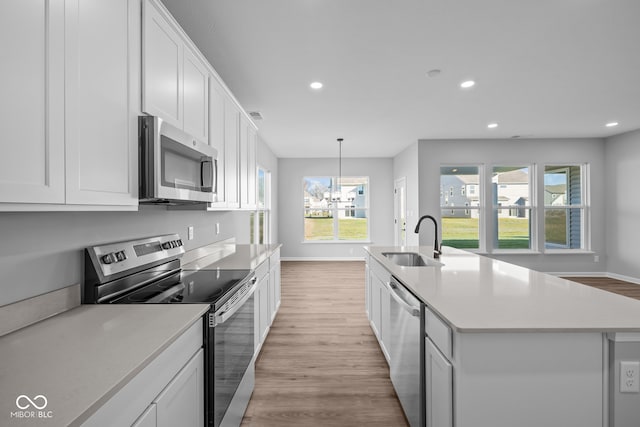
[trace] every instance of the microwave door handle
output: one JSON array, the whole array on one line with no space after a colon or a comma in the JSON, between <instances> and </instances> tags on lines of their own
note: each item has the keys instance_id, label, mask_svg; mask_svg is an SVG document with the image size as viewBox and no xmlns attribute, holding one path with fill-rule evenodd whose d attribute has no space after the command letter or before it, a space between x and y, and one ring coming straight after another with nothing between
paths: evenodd
<instances>
[{"instance_id":1,"label":"microwave door handle","mask_svg":"<svg viewBox=\"0 0 640 427\"><path fill-rule=\"evenodd\" d=\"M208 166L208 176L211 177L211 187L213 187L213 173L214 169L213 166L212 159L208 158L204 158L206 159L201 160L200 164L201 168L201 188L209 187L209 183L205 183L205 176L206 170L205 168L207 164Z\"/></svg>"}]
</instances>

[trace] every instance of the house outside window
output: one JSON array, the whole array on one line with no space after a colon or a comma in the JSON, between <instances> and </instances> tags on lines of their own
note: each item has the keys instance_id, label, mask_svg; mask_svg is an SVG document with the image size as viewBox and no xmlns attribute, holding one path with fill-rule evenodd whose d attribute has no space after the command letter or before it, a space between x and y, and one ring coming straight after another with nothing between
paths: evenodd
<instances>
[{"instance_id":1,"label":"house outside window","mask_svg":"<svg viewBox=\"0 0 640 427\"><path fill-rule=\"evenodd\" d=\"M342 242L369 241L369 202L368 197L369 177L342 177L339 183L337 177L329 176L303 177L304 225L304 242Z\"/></svg>"},{"instance_id":2,"label":"house outside window","mask_svg":"<svg viewBox=\"0 0 640 427\"><path fill-rule=\"evenodd\" d=\"M588 213L585 194L584 178L586 166L582 165L564 165L552 166L545 166L544 173L544 249L585 249L586 233L585 226Z\"/></svg>"},{"instance_id":3,"label":"house outside window","mask_svg":"<svg viewBox=\"0 0 640 427\"><path fill-rule=\"evenodd\" d=\"M531 249L532 245L531 236L531 214L532 210L531 201L531 166L493 166L492 171L492 188L494 228L494 235L493 248L498 249Z\"/></svg>"},{"instance_id":4,"label":"house outside window","mask_svg":"<svg viewBox=\"0 0 640 427\"><path fill-rule=\"evenodd\" d=\"M449 194L446 198L441 196L440 203L442 227L442 244L459 248L480 249L480 226L481 207L480 198L476 195L461 191L459 195L454 195L453 187L472 188L480 183L479 166L442 166L440 172L440 183L441 193ZM444 189L451 189L446 193Z\"/></svg>"}]
</instances>

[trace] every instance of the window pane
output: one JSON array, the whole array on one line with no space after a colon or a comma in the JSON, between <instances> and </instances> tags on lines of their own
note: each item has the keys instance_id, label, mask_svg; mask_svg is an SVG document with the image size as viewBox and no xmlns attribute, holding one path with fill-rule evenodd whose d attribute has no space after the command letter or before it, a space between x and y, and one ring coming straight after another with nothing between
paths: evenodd
<instances>
[{"instance_id":1,"label":"window pane","mask_svg":"<svg viewBox=\"0 0 640 427\"><path fill-rule=\"evenodd\" d=\"M367 226L368 218L367 211L362 209L347 209L338 211L339 218L338 223L338 236L339 240L367 240L368 236L368 224Z\"/></svg>"},{"instance_id":2,"label":"window pane","mask_svg":"<svg viewBox=\"0 0 640 427\"><path fill-rule=\"evenodd\" d=\"M529 209L519 208L518 211L523 214L521 217L508 215L503 216L496 211L497 225L497 249L530 249L531 224L530 223Z\"/></svg>"},{"instance_id":3,"label":"window pane","mask_svg":"<svg viewBox=\"0 0 640 427\"><path fill-rule=\"evenodd\" d=\"M446 207L479 206L479 175L477 166L448 166L440 168L440 204L443 209Z\"/></svg>"},{"instance_id":4,"label":"window pane","mask_svg":"<svg viewBox=\"0 0 640 427\"><path fill-rule=\"evenodd\" d=\"M442 245L465 249L475 249L479 248L479 209L442 209L441 213L442 225Z\"/></svg>"},{"instance_id":5,"label":"window pane","mask_svg":"<svg viewBox=\"0 0 640 427\"><path fill-rule=\"evenodd\" d=\"M328 210L305 210L304 226L305 232L305 240L333 240L334 236L334 225L332 212Z\"/></svg>"},{"instance_id":6,"label":"window pane","mask_svg":"<svg viewBox=\"0 0 640 427\"><path fill-rule=\"evenodd\" d=\"M579 249L583 246L581 244L582 226L582 209L577 208L571 209L551 209L545 209L545 248L552 249Z\"/></svg>"},{"instance_id":7,"label":"window pane","mask_svg":"<svg viewBox=\"0 0 640 427\"><path fill-rule=\"evenodd\" d=\"M259 168L257 177L258 197L258 208L265 208L265 196L266 190L265 171L261 168Z\"/></svg>"},{"instance_id":8,"label":"window pane","mask_svg":"<svg viewBox=\"0 0 640 427\"><path fill-rule=\"evenodd\" d=\"M501 167L493 167L492 181L493 185L493 202L494 206L530 206L530 176L528 167ZM505 214L510 215L509 210L503 210Z\"/></svg>"},{"instance_id":9,"label":"window pane","mask_svg":"<svg viewBox=\"0 0 640 427\"><path fill-rule=\"evenodd\" d=\"M545 166L544 185L545 188L544 201L545 206L556 206L579 205L582 203L582 191L581 166L568 165L566 166Z\"/></svg>"}]
</instances>

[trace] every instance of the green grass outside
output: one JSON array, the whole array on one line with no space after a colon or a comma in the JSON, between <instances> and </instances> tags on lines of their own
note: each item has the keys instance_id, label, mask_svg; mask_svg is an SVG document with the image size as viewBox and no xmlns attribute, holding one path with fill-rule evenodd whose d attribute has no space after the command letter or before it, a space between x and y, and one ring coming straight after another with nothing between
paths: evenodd
<instances>
[{"instance_id":1,"label":"green grass outside","mask_svg":"<svg viewBox=\"0 0 640 427\"><path fill-rule=\"evenodd\" d=\"M478 224L478 218L446 218L442 218L443 234L443 245L466 249L476 249L479 247ZM528 219L522 218L499 218L498 223L499 235L498 248L503 249L527 249L530 247L529 232L529 223Z\"/></svg>"},{"instance_id":2,"label":"green grass outside","mask_svg":"<svg viewBox=\"0 0 640 427\"><path fill-rule=\"evenodd\" d=\"M324 240L333 240L333 218L319 217L305 217L305 241ZM338 220L339 233L338 240L367 240L367 218L342 218Z\"/></svg>"}]
</instances>

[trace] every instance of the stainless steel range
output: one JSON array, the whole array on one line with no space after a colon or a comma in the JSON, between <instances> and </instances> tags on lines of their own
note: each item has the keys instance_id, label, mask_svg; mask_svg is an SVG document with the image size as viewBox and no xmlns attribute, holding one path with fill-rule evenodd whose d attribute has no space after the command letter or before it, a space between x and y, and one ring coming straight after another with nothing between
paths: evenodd
<instances>
[{"instance_id":1,"label":"stainless steel range","mask_svg":"<svg viewBox=\"0 0 640 427\"><path fill-rule=\"evenodd\" d=\"M83 304L133 304L166 303L172 304L201 303L211 304L211 308L204 318L205 380L205 426L239 426L254 387L254 295L256 279L251 270L226 270L214 269L184 270L180 268L180 258L184 252L183 243L178 235L172 234L90 247L85 250L85 277L83 289Z\"/></svg>"}]
</instances>

